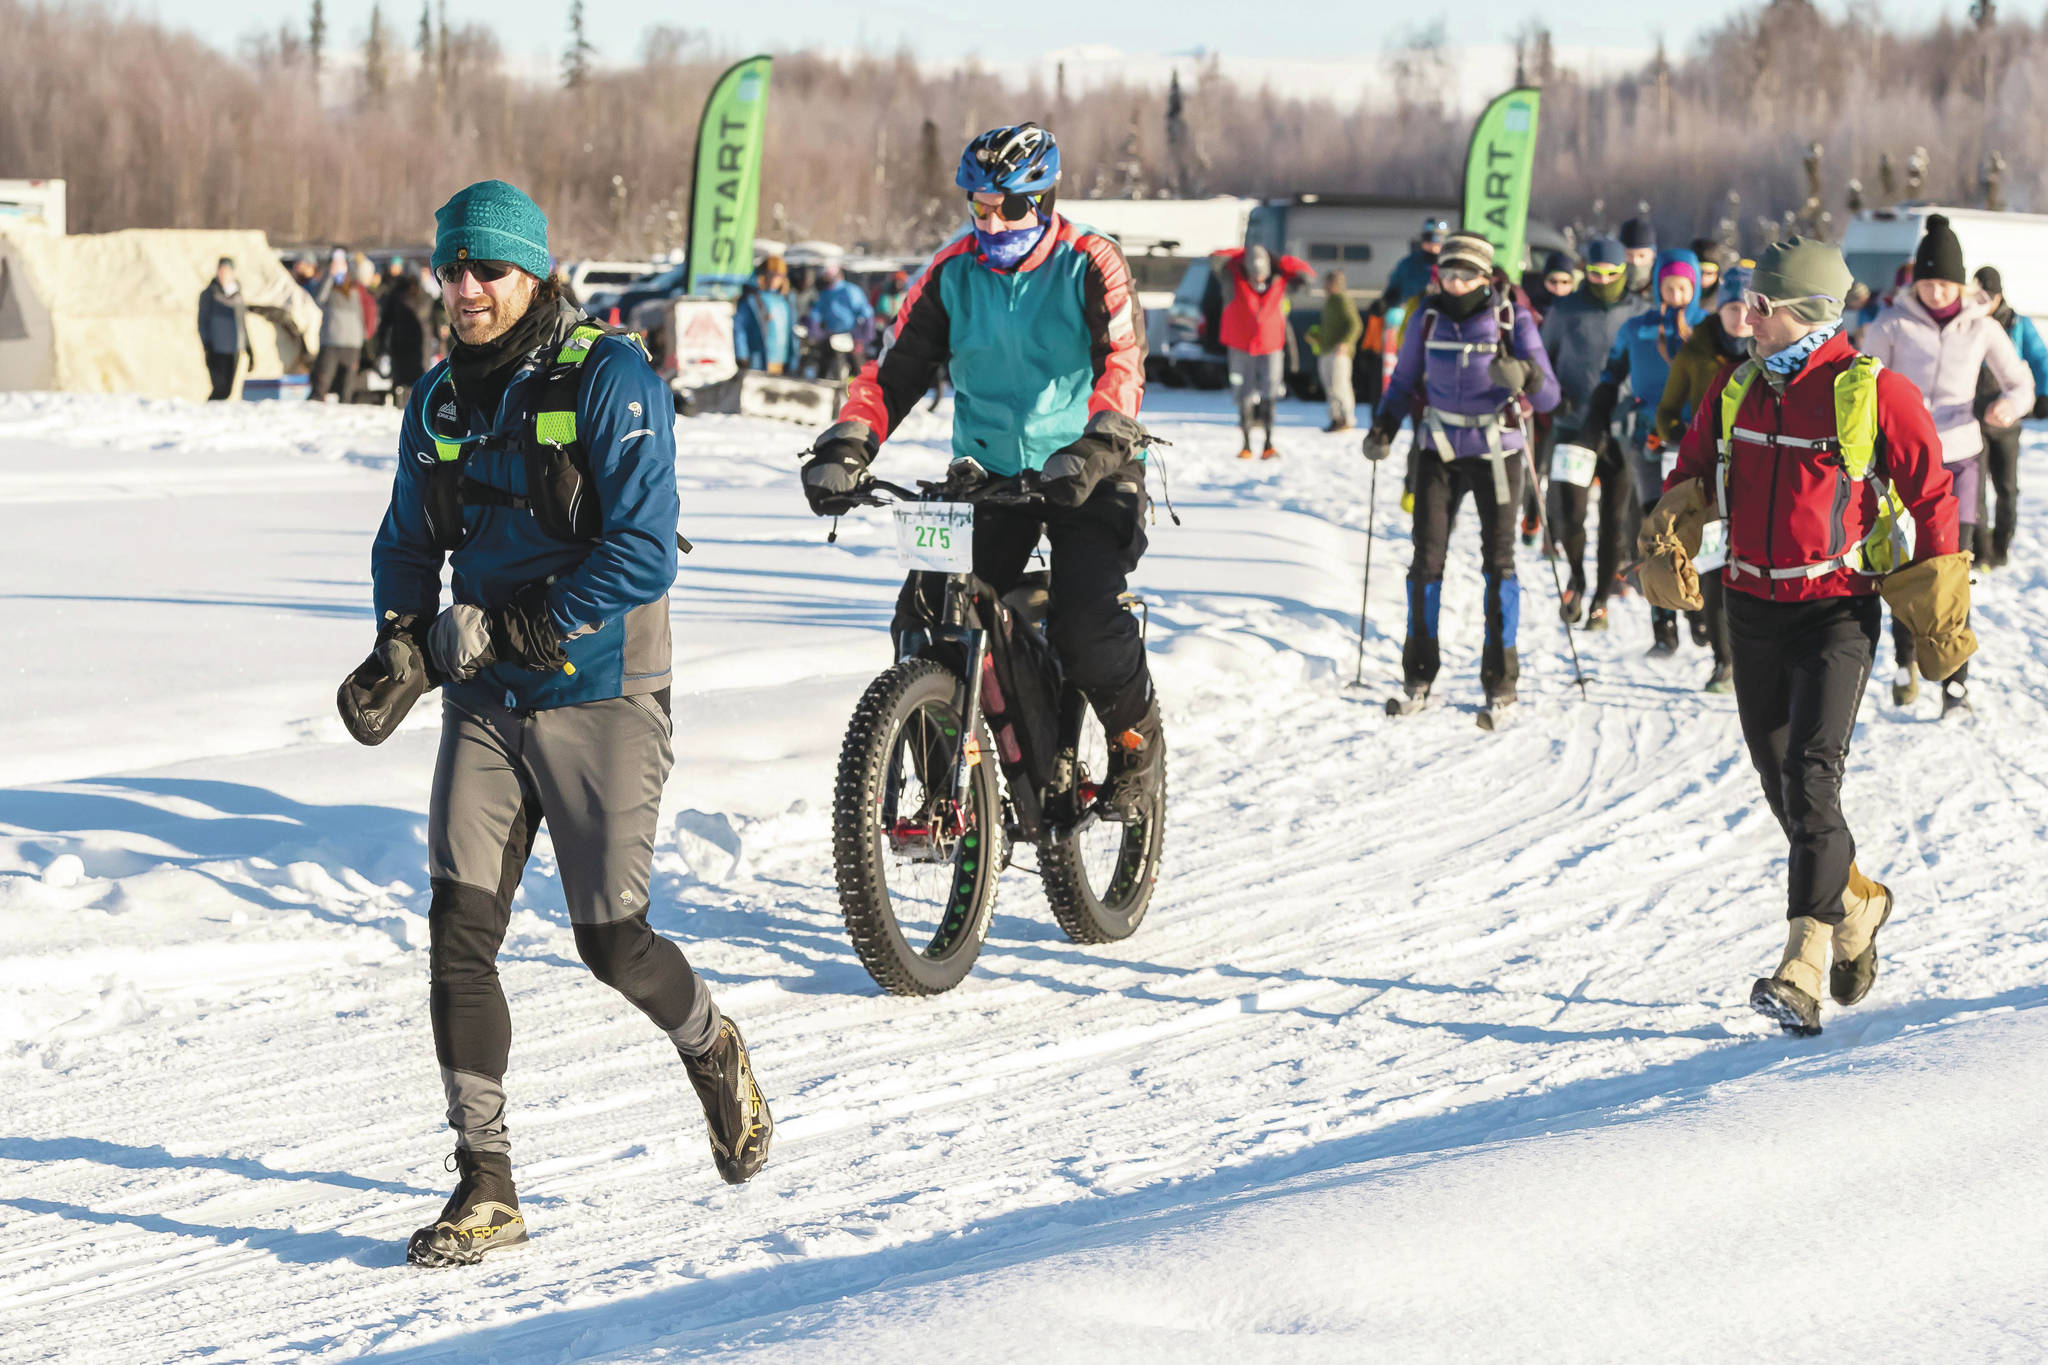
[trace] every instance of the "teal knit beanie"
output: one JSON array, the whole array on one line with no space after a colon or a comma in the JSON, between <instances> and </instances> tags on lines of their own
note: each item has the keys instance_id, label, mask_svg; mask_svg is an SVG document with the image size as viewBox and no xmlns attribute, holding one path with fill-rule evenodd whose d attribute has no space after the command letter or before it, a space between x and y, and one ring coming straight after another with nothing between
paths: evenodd
<instances>
[{"instance_id":1,"label":"teal knit beanie","mask_svg":"<svg viewBox=\"0 0 2048 1365\"><path fill-rule=\"evenodd\" d=\"M436 212L437 236L432 258L434 269L462 259L504 261L541 280L550 274L546 216L526 194L502 180L486 180L463 188Z\"/></svg>"}]
</instances>

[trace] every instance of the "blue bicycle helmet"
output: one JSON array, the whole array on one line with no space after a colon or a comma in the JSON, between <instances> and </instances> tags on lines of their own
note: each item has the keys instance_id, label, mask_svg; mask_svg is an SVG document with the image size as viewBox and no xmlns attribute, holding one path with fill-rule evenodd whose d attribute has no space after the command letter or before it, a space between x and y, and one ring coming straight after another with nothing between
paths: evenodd
<instances>
[{"instance_id":1,"label":"blue bicycle helmet","mask_svg":"<svg viewBox=\"0 0 2048 1365\"><path fill-rule=\"evenodd\" d=\"M966 146L956 176L956 185L969 193L1001 191L1007 194L1035 194L1054 188L1060 175L1060 155L1054 135L1035 123L1027 123L997 128L977 136Z\"/></svg>"}]
</instances>

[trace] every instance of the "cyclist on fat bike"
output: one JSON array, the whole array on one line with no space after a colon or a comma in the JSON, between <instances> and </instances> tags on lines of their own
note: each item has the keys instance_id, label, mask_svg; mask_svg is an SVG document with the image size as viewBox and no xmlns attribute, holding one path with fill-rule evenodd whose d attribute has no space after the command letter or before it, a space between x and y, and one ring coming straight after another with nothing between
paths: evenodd
<instances>
[{"instance_id":1,"label":"cyclist on fat bike","mask_svg":"<svg viewBox=\"0 0 2048 1365\"><path fill-rule=\"evenodd\" d=\"M1000 593L1017 584L1043 531L1051 546L1050 638L1069 680L1086 695L1110 739L1109 805L1126 816L1142 808L1157 784L1163 748L1159 715L1137 623L1118 600L1146 547L1143 430L1137 419L1143 391L1144 339L1129 270L1116 243L1054 211L1061 158L1053 135L1034 123L986 131L966 147L955 180L968 196L972 223L939 251L908 291L879 355L852 382L838 421L818 438L801 476L809 505L818 515L840 515L856 505L878 447L948 367L955 390L953 452L1000 476L1036 471L1045 507L978 507L973 572ZM919 623L918 579L914 575L898 600L894 629L899 636Z\"/></svg>"}]
</instances>

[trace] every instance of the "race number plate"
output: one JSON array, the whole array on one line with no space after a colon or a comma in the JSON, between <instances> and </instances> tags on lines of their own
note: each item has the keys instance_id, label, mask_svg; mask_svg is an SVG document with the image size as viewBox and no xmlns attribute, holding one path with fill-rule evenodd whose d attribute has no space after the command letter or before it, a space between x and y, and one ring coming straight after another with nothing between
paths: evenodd
<instances>
[{"instance_id":1,"label":"race number plate","mask_svg":"<svg viewBox=\"0 0 2048 1365\"><path fill-rule=\"evenodd\" d=\"M974 511L972 503L925 503L897 505L894 509L899 564L906 570L948 573L972 572Z\"/></svg>"},{"instance_id":2,"label":"race number plate","mask_svg":"<svg viewBox=\"0 0 2048 1365\"><path fill-rule=\"evenodd\" d=\"M1704 573L1725 567L1728 557L1727 524L1725 520L1715 520L1706 523L1703 529L1699 553L1694 560L1694 566L1697 572Z\"/></svg>"},{"instance_id":3,"label":"race number plate","mask_svg":"<svg viewBox=\"0 0 2048 1365\"><path fill-rule=\"evenodd\" d=\"M1598 456L1594 449L1579 445L1560 443L1554 447L1551 465L1552 481L1560 481L1579 487L1589 487L1594 477Z\"/></svg>"}]
</instances>

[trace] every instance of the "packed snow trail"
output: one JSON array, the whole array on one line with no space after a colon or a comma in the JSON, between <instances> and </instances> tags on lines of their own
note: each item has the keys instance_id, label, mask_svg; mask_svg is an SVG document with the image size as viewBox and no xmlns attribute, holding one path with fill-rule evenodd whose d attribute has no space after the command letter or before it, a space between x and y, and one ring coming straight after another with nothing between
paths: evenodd
<instances>
[{"instance_id":1,"label":"packed snow trail","mask_svg":"<svg viewBox=\"0 0 2048 1365\"><path fill-rule=\"evenodd\" d=\"M514 1017L509 1124L532 1244L465 1273L408 1271L403 1238L438 1209L452 1179L426 1013L424 810L439 712L431 703L380 750L350 744L331 710L334 685L369 647L367 549L390 484L393 415L45 397L0 399L0 502L16 503L5 580L14 664L0 738L0 1003L8 1116L0 1125L0 1360L626 1360L809 1341L844 1359L872 1333L914 1356L954 1356L964 1343L906 1332L896 1286L974 1270L1047 1265L1048 1288L1147 1218L1244 1251L1243 1284L1284 1297L1315 1243L1359 1238L1378 1191L1419 1219L1512 1156L1507 1189L1656 1283L1683 1280L1700 1237L1727 1251L1769 1217L1795 1228L1764 1254L1794 1264L1804 1237L1773 1167L1733 1137L1712 1148L1725 1199L1682 1204L1692 1227L1656 1242L1660 1147L1617 1134L1607 1206L1585 1208L1571 1143L1524 1143L1546 1130L1599 1130L1666 1107L1669 1150L1687 1142L1686 1114L1768 1113L1776 1077L1845 1071L1866 1048L1908 1076L1927 1045L2038 1056L2037 1032L1973 1021L2048 1001L2048 914L2018 895L2048 829L2048 668L2048 506L2031 501L2013 566L1980 588L1975 723L1937 725L1933 696L1902 716L1874 680L1847 786L1862 861L1900 895L1875 993L1810 1044L1786 1041L1743 1006L1782 941L1782 838L1759 801L1729 698L1704 697L1705 653L1649 664L1647 613L1630 601L1607 636L1582 637L1592 700L1576 699L1542 560L1523 552L1522 722L1498 736L1476 729L1479 585L1470 520L1453 541L1443 612L1445 706L1393 721L1407 548L1395 480L1382 480L1364 690L1351 678L1367 474L1353 437L1314 432L1321 410L1290 403L1281 462L1243 465L1222 399L1158 393L1149 406L1185 526L1160 516L1139 574L1170 737L1174 793L1160 893L1140 933L1106 949L1067 944L1024 868L1007 873L990 941L965 986L933 1001L880 997L847 945L829 874L830 775L852 701L888 657L886 622L898 574L880 517L849 518L830 547L795 486L799 428L731 418L680 423L684 531L697 545L676 586L677 751L656 862L655 924L680 940L748 1035L780 1125L769 1169L742 1190L717 1183L689 1086L662 1039L578 963L544 837L500 960ZM1382 1323L1421 1333L1403 1359L1471 1359L1470 1340L1417 1327L1471 1312L1459 1275L1401 1281L1359 1260L1342 1322L1142 1312L1143 1295L1106 1301L1128 1355L1225 1356L1267 1331L1350 1332L1349 1359ZM1668 1306L1655 1334L1559 1345L1556 1316L1487 1332L1504 1359L1684 1354L1690 1317ZM1929 1187L1999 1161L2023 1188L2034 1152L1927 1139ZM938 474L945 413L918 416L883 456L890 477ZM1469 1221L1474 1274L1539 1276L1533 1249ZM1234 1230L1235 1208L1269 1191L1303 1230L1279 1246ZM1932 1277L1887 1286L1886 1302L1955 1325ZM1342 1170L1345 1199L1295 1201L1304 1179ZM1843 1148L1823 1113L1798 1135L1820 1159ZM1747 1270L1694 1267L1734 1294ZM2013 1100L1977 1061L1987 1107ZM1976 1214L1929 1200L1928 1219Z\"/></svg>"}]
</instances>

